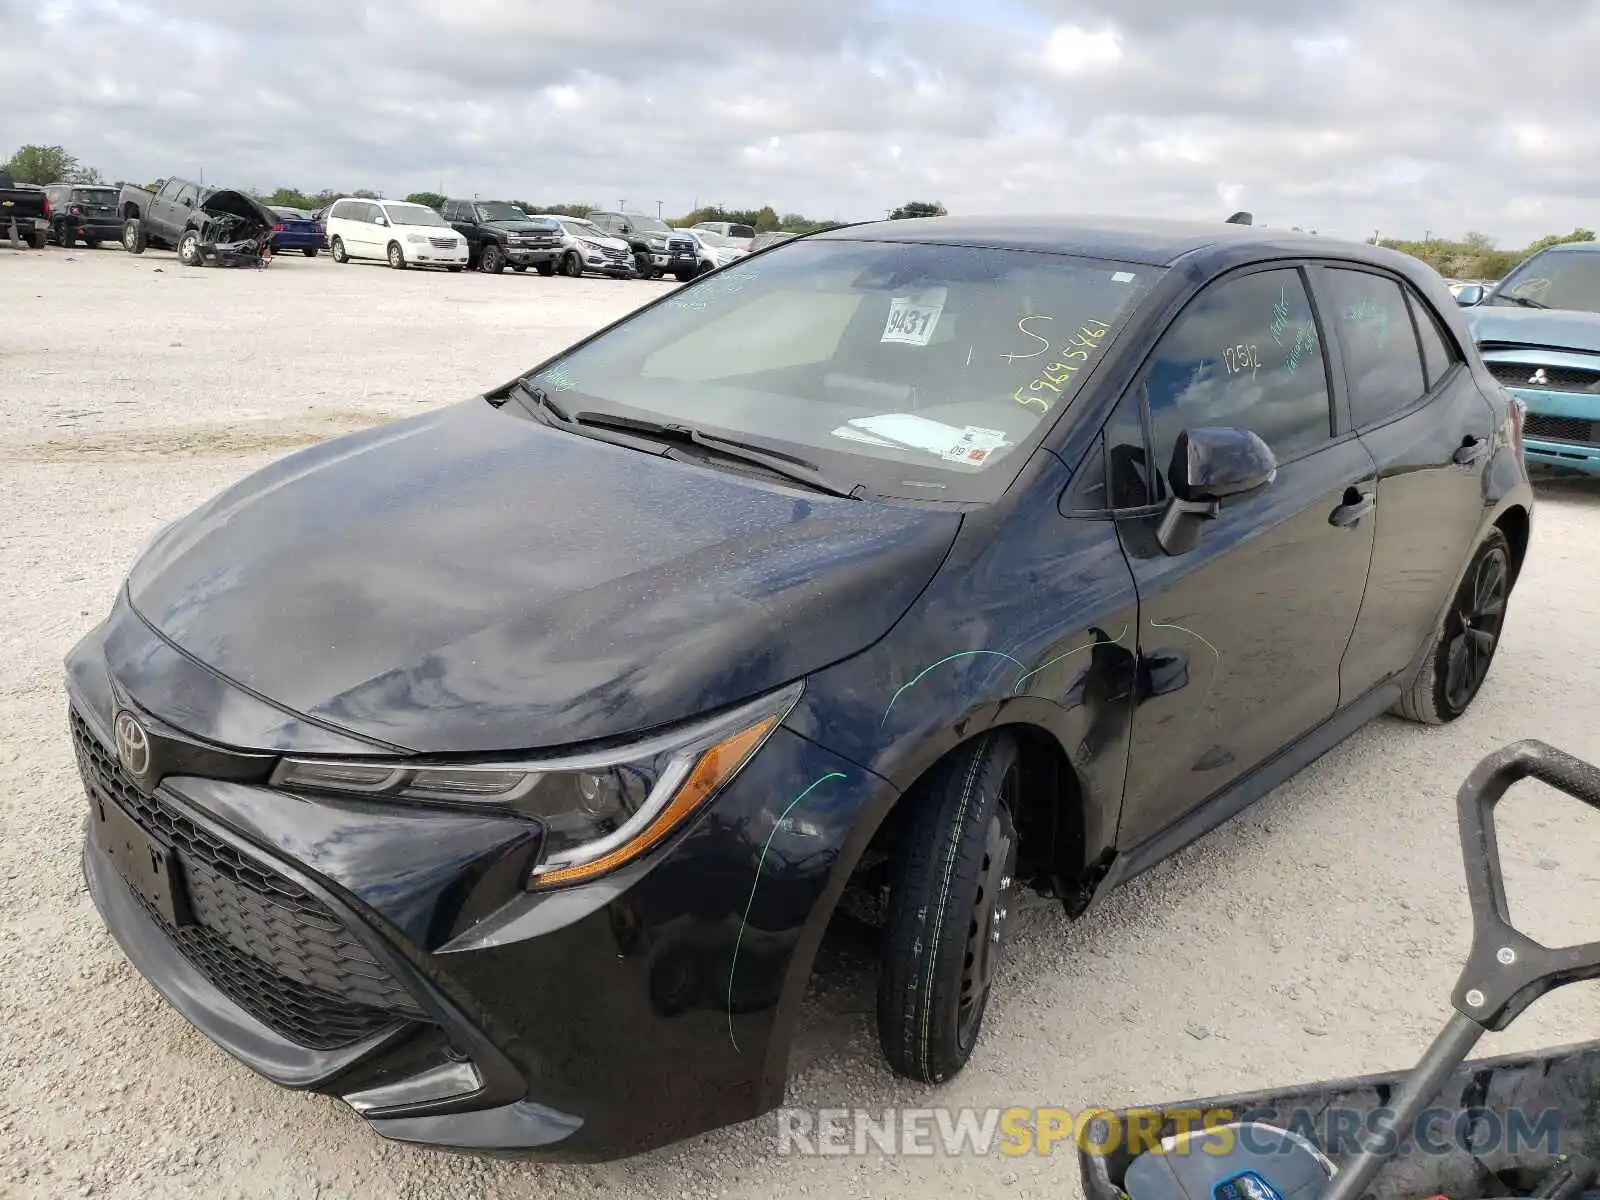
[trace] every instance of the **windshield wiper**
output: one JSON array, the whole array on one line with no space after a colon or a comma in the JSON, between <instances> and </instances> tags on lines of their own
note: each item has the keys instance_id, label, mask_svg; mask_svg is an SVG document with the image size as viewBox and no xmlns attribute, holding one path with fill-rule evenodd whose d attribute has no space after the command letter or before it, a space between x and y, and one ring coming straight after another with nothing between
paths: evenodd
<instances>
[{"instance_id":1,"label":"windshield wiper","mask_svg":"<svg viewBox=\"0 0 1600 1200\"><path fill-rule=\"evenodd\" d=\"M1548 309L1549 305L1520 296L1502 295L1493 297L1494 302L1506 301L1531 308L1540 309Z\"/></svg>"},{"instance_id":2,"label":"windshield wiper","mask_svg":"<svg viewBox=\"0 0 1600 1200\"><path fill-rule=\"evenodd\" d=\"M829 494L859 500L874 496L865 484L857 483L846 486L831 479L813 464L793 456L740 441L707 434L690 426L652 422L619 415L584 412L573 418L582 427L609 429L646 437L673 445L693 446L720 456L760 467L777 475Z\"/></svg>"},{"instance_id":3,"label":"windshield wiper","mask_svg":"<svg viewBox=\"0 0 1600 1200\"><path fill-rule=\"evenodd\" d=\"M552 398L546 389L519 378L506 389L506 396L516 399L519 407L539 423L568 432L659 457L672 457L670 449L661 447L657 440L628 435L626 429L611 430L602 426L592 427L586 422L580 423Z\"/></svg>"}]
</instances>

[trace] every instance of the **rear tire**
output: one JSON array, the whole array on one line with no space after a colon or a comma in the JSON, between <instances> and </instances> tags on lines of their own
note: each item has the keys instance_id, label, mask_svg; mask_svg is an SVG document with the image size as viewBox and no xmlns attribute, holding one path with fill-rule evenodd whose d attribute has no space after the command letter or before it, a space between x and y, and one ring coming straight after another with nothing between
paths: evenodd
<instances>
[{"instance_id":1,"label":"rear tire","mask_svg":"<svg viewBox=\"0 0 1600 1200\"><path fill-rule=\"evenodd\" d=\"M1020 753L1014 738L1003 732L985 735L949 755L901 802L910 805L903 838L892 861L878 996L878 1029L881 1048L892 1071L929 1085L946 1081L962 1071L977 1041L1011 914L1016 910L1016 811L1020 805Z\"/></svg>"},{"instance_id":2,"label":"rear tire","mask_svg":"<svg viewBox=\"0 0 1600 1200\"><path fill-rule=\"evenodd\" d=\"M48 235L46 231L35 230L27 235L26 241L30 247L37 250L42 250L47 247Z\"/></svg>"},{"instance_id":3,"label":"rear tire","mask_svg":"<svg viewBox=\"0 0 1600 1200\"><path fill-rule=\"evenodd\" d=\"M314 258L318 256L319 252L318 248L302 248L302 252L306 258Z\"/></svg>"},{"instance_id":4,"label":"rear tire","mask_svg":"<svg viewBox=\"0 0 1600 1200\"><path fill-rule=\"evenodd\" d=\"M341 237L335 236L331 241L331 255L334 261L339 264L349 263L349 257Z\"/></svg>"},{"instance_id":5,"label":"rear tire","mask_svg":"<svg viewBox=\"0 0 1600 1200\"><path fill-rule=\"evenodd\" d=\"M124 223L121 241L127 253L138 255L144 253L148 244L146 235L139 217L127 218Z\"/></svg>"},{"instance_id":6,"label":"rear tire","mask_svg":"<svg viewBox=\"0 0 1600 1200\"><path fill-rule=\"evenodd\" d=\"M1500 639L1512 584L1511 551L1503 532L1495 529L1480 544L1444 617L1432 637L1426 659L1407 691L1389 711L1403 718L1428 725L1441 725L1454 721L1467 711L1487 678Z\"/></svg>"},{"instance_id":7,"label":"rear tire","mask_svg":"<svg viewBox=\"0 0 1600 1200\"><path fill-rule=\"evenodd\" d=\"M393 269L400 270L406 269L407 265L402 247L396 242L390 242L387 249L387 258L389 266Z\"/></svg>"},{"instance_id":8,"label":"rear tire","mask_svg":"<svg viewBox=\"0 0 1600 1200\"><path fill-rule=\"evenodd\" d=\"M552 262L541 262L536 265L536 269L539 275L546 277L552 277L556 272L556 264Z\"/></svg>"}]
</instances>

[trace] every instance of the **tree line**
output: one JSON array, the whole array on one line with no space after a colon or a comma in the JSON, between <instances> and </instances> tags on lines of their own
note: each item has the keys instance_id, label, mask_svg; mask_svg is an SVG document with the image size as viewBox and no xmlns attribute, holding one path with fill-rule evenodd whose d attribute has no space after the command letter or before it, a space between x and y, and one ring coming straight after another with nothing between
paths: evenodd
<instances>
[{"instance_id":1,"label":"tree line","mask_svg":"<svg viewBox=\"0 0 1600 1200\"><path fill-rule=\"evenodd\" d=\"M1420 241L1375 236L1368 241L1418 257L1448 278L1498 280L1532 254L1553 244L1595 240L1595 231L1579 227L1568 234L1549 234L1519 249L1500 248L1490 235L1470 231L1458 240L1428 237ZM98 169L81 163L62 146L23 145L3 164L17 182L43 185L58 182L105 184ZM684 226L701 222L722 221L750 225L758 232L808 233L838 227L845 222L812 218L799 213L782 213L769 205L754 209L732 209L720 206L700 207L678 218L668 218L668 224ZM323 190L310 193L284 186L269 192L252 187L243 188L267 204L316 212L342 196L379 199L382 194L369 190ZM604 207L590 202L541 204L512 200L522 210L580 217ZM910 201L888 212L890 220L946 215L946 207L938 201ZM418 191L405 196L407 201L438 209L447 198L433 191Z\"/></svg>"}]
</instances>

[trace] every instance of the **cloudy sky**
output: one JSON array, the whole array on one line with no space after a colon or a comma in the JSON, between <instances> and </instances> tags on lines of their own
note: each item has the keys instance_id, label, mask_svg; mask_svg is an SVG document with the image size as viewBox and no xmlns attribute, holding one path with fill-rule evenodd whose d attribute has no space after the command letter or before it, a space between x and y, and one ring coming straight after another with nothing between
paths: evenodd
<instances>
[{"instance_id":1,"label":"cloudy sky","mask_svg":"<svg viewBox=\"0 0 1600 1200\"><path fill-rule=\"evenodd\" d=\"M210 182L266 188L414 190L600 204L674 215L706 202L863 220L907 199L938 199L955 212L1107 212L1220 217L1244 207L1264 223L1360 237L1487 232L1505 246L1600 219L1600 0L703 0L260 0L0 0L0 156L21 142L59 143L112 179L200 173Z\"/></svg>"}]
</instances>

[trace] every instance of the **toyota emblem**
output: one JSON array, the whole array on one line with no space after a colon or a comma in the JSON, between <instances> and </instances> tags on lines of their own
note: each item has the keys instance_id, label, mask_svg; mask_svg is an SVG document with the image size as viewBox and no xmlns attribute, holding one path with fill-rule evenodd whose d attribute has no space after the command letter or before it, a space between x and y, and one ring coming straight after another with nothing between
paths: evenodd
<instances>
[{"instance_id":1,"label":"toyota emblem","mask_svg":"<svg viewBox=\"0 0 1600 1200\"><path fill-rule=\"evenodd\" d=\"M148 735L139 720L129 711L123 710L117 714L114 723L114 733L118 758L124 768L136 777L142 778L149 770L151 756Z\"/></svg>"}]
</instances>

